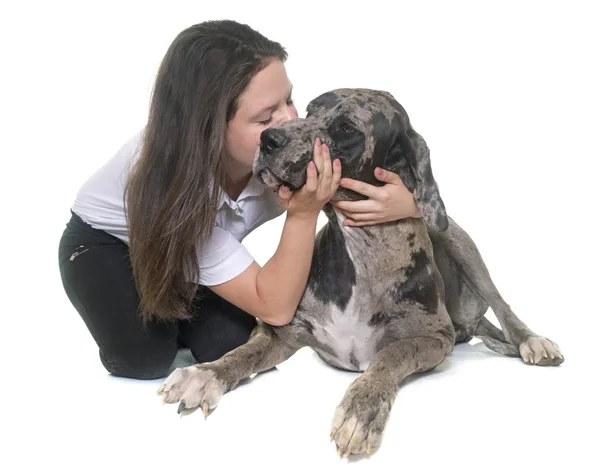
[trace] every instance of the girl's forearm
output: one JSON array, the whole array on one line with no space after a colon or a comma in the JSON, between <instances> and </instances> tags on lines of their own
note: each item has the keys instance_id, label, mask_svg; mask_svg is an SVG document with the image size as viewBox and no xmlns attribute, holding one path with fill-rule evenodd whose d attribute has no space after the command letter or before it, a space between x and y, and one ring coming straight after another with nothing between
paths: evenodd
<instances>
[{"instance_id":1,"label":"girl's forearm","mask_svg":"<svg viewBox=\"0 0 600 475\"><path fill-rule=\"evenodd\" d=\"M279 246L275 253L259 272L257 278L257 292L262 301L269 303L269 312L272 316L270 322L274 325L285 325L292 320L305 288L309 275L314 247L317 221L319 212L305 214L287 214Z\"/></svg>"}]
</instances>

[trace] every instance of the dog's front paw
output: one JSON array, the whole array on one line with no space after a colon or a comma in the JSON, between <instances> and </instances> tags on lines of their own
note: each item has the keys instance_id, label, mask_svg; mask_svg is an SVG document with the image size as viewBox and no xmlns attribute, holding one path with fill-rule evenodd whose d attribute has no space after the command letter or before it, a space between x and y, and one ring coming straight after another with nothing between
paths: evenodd
<instances>
[{"instance_id":1,"label":"dog's front paw","mask_svg":"<svg viewBox=\"0 0 600 475\"><path fill-rule=\"evenodd\" d=\"M519 351L523 361L527 364L542 366L557 366L564 362L564 357L557 344L546 338L541 336L532 336L523 341L519 346Z\"/></svg>"},{"instance_id":2,"label":"dog's front paw","mask_svg":"<svg viewBox=\"0 0 600 475\"><path fill-rule=\"evenodd\" d=\"M201 407L205 417L210 409L214 409L227 389L226 383L217 378L216 372L211 368L210 364L198 364L192 366L176 369L165 381L158 390L157 394L163 396L163 403L173 403L180 402L178 413L183 411Z\"/></svg>"},{"instance_id":3,"label":"dog's front paw","mask_svg":"<svg viewBox=\"0 0 600 475\"><path fill-rule=\"evenodd\" d=\"M371 453L372 449L381 443L383 433L392 405L392 398L384 391L379 391L376 387L372 387L359 377L348 389L342 401L336 409L332 424L331 439L335 439L339 455L347 456L351 454Z\"/></svg>"}]
</instances>

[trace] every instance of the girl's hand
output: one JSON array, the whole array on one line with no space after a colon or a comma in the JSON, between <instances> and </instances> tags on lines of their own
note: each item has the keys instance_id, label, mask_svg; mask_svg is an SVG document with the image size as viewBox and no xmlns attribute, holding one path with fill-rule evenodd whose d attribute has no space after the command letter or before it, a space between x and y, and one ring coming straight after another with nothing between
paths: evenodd
<instances>
[{"instance_id":1,"label":"girl's hand","mask_svg":"<svg viewBox=\"0 0 600 475\"><path fill-rule=\"evenodd\" d=\"M374 186L361 181L344 178L341 183L342 187L347 188L367 196L370 199L355 201L331 201L332 205L344 213L349 218L344 221L344 225L359 226L376 224L393 221L410 217L419 218L421 214L412 193L406 188L398 174L378 168L374 169L376 178L387 184L381 187Z\"/></svg>"},{"instance_id":2,"label":"girl's hand","mask_svg":"<svg viewBox=\"0 0 600 475\"><path fill-rule=\"evenodd\" d=\"M329 150L326 144L321 144L320 139L317 137L314 148L314 160L309 163L307 170L307 179L305 184L298 190L292 193L286 186L281 186L279 190L279 201L281 206L287 209L288 214L301 215L318 215L324 205L331 200L338 188L341 178L341 165L339 159L331 161Z\"/></svg>"}]
</instances>

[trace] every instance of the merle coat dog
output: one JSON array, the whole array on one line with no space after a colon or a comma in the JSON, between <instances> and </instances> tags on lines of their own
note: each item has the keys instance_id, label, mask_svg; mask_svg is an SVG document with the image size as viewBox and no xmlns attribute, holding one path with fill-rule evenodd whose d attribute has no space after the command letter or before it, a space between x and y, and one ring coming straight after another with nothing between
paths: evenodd
<instances>
[{"instance_id":1,"label":"merle coat dog","mask_svg":"<svg viewBox=\"0 0 600 475\"><path fill-rule=\"evenodd\" d=\"M565 359L555 342L533 332L516 316L497 290L473 241L447 214L432 172L428 148L425 141L413 128L404 108L387 92L363 89L339 89L320 95L308 105L306 119L298 119L264 130L254 166L254 173L262 182L276 190L283 182L293 190L304 185L307 165L312 158L313 145L317 136L330 147L332 156L341 159L343 175L376 185L373 169L380 167L398 173L415 198L423 217L364 227L341 226L344 216L329 204L323 208L329 222L317 234L308 284L293 319L288 325L276 327L260 322L247 342L216 361L178 369L169 376L159 390L167 403L180 402L179 411L201 407L205 413L216 406L223 394L232 389L243 379L278 365L303 347L309 346L326 362L336 367L362 373L349 387L333 416L332 434L341 455L369 452L381 442L383 431L400 382L410 374L432 370L452 353L454 345L477 337L493 350L504 355L515 356L532 365L558 365ZM334 199L365 199L362 195L340 187ZM484 317L488 307L492 309L501 325L501 331Z\"/></svg>"}]
</instances>

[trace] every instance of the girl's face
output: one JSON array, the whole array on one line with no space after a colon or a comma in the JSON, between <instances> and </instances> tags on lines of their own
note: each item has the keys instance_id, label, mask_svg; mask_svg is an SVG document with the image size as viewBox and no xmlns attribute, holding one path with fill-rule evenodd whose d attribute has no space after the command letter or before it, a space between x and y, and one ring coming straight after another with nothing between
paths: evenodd
<instances>
[{"instance_id":1,"label":"girl's face","mask_svg":"<svg viewBox=\"0 0 600 475\"><path fill-rule=\"evenodd\" d=\"M284 64L278 60L273 60L270 64L257 74L253 78L240 98L238 110L228 124L226 145L228 153L235 163L250 172L256 152L260 144L260 134L268 127L297 118L298 114L291 97L292 86L287 76Z\"/></svg>"}]
</instances>

